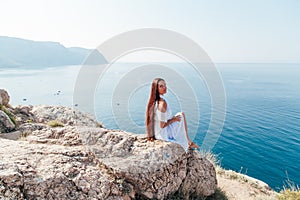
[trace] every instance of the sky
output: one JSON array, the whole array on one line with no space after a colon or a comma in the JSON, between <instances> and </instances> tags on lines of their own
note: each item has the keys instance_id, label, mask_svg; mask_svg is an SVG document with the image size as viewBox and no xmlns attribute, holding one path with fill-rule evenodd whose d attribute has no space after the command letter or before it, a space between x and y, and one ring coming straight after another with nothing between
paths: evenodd
<instances>
[{"instance_id":1,"label":"sky","mask_svg":"<svg viewBox=\"0 0 300 200\"><path fill-rule=\"evenodd\" d=\"M207 53L214 62L263 62L300 63L300 1L295 0L190 0L183 1L177 0L105 0L13 0L0 0L0 36L16 37L38 41L56 41L67 47L77 46L87 48L95 48L105 41L116 35L132 30L142 28L158 28L171 30L183 34L198 43Z\"/></svg>"}]
</instances>

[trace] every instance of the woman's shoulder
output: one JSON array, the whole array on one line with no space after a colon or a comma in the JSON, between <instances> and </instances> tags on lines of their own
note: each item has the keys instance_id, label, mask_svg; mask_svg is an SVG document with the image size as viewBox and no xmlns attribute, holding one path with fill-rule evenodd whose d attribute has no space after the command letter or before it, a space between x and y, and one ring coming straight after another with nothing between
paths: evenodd
<instances>
[{"instance_id":1,"label":"woman's shoulder","mask_svg":"<svg viewBox=\"0 0 300 200\"><path fill-rule=\"evenodd\" d=\"M162 97L158 102L158 109L159 111L164 113L165 111L166 113L167 107L167 103Z\"/></svg>"}]
</instances>

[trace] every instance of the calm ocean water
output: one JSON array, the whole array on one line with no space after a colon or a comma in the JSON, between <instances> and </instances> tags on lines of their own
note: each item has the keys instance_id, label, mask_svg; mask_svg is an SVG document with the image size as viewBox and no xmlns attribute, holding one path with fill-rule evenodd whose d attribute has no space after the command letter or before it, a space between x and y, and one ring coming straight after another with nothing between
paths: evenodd
<instances>
[{"instance_id":1,"label":"calm ocean water","mask_svg":"<svg viewBox=\"0 0 300 200\"><path fill-rule=\"evenodd\" d=\"M223 80L227 98L226 118L221 136L212 151L218 155L224 168L241 172L264 181L275 189L280 189L288 179L300 186L300 177L298 172L300 167L300 64L216 64ZM30 104L34 105L45 104L73 106L73 95L74 87L80 66L67 66L44 69L20 68L9 69L0 67L0 87L9 91L11 98L11 104L15 106L19 104ZM118 124L113 117L112 104L111 98L118 82L127 73L125 69L130 68L130 64L125 64L107 72L107 76L103 78L96 89L94 98L95 102L95 114L98 120L104 123L107 128L118 128ZM204 82L189 71L185 65L178 64L171 64L187 81L193 89L198 99L199 108L194 110L200 113L199 121L188 117L189 129L196 133L195 141L200 145L206 134L210 120L210 97ZM135 123L136 127L128 127L128 131L143 133L144 113L149 91L149 85L141 85L128 98L128 108L129 116ZM170 89L166 97L174 113L181 110L180 101L189 101L192 96L187 96L183 99L177 100L171 84ZM186 112L187 116L193 116L196 114Z\"/></svg>"}]
</instances>

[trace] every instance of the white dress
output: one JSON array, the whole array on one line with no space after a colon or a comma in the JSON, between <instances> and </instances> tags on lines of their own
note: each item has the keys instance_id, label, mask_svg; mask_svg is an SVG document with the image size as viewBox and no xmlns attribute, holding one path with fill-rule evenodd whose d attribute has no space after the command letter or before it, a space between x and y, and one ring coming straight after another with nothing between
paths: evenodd
<instances>
[{"instance_id":1,"label":"white dress","mask_svg":"<svg viewBox=\"0 0 300 200\"><path fill-rule=\"evenodd\" d=\"M188 149L188 140L187 140L185 127L184 120L182 113L177 113L176 116L180 114L181 118L180 122L174 122L163 128L160 127L160 121L166 122L173 117L172 112L169 105L167 103L167 107L166 112L163 112L159 111L157 102L156 102L154 110L154 128L155 138L158 139L177 143L181 145L184 149L186 152Z\"/></svg>"}]
</instances>

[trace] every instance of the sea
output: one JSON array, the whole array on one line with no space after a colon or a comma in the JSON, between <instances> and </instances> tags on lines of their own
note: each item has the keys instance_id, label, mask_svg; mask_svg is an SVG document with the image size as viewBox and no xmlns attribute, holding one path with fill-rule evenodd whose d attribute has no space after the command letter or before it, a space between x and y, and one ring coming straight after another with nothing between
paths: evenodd
<instances>
[{"instance_id":1,"label":"sea","mask_svg":"<svg viewBox=\"0 0 300 200\"><path fill-rule=\"evenodd\" d=\"M91 73L85 74L83 79L78 78L83 75L83 66L64 66L48 68L36 67L24 67L10 68L0 67L0 89L4 89L9 92L11 99L10 103L14 106L21 105L39 105L44 104L69 106L92 114L109 129L120 129L140 134L145 134L144 120L145 109L149 96L152 77L161 77L165 79L168 89L165 98L174 113L181 111L186 113L191 138L201 147L205 138L209 132L210 123L213 123L212 113L214 93L224 92L225 98L221 103L225 107L218 116L224 117L217 139L210 150L217 156L223 168L236 171L264 181L272 188L277 191L291 183L300 186L300 64L294 63L220 63L214 64L216 71L213 78L223 91L209 90L210 85L207 81L207 77L187 63L169 63L148 65L127 63L117 63L112 66L90 66Z\"/></svg>"}]
</instances>

